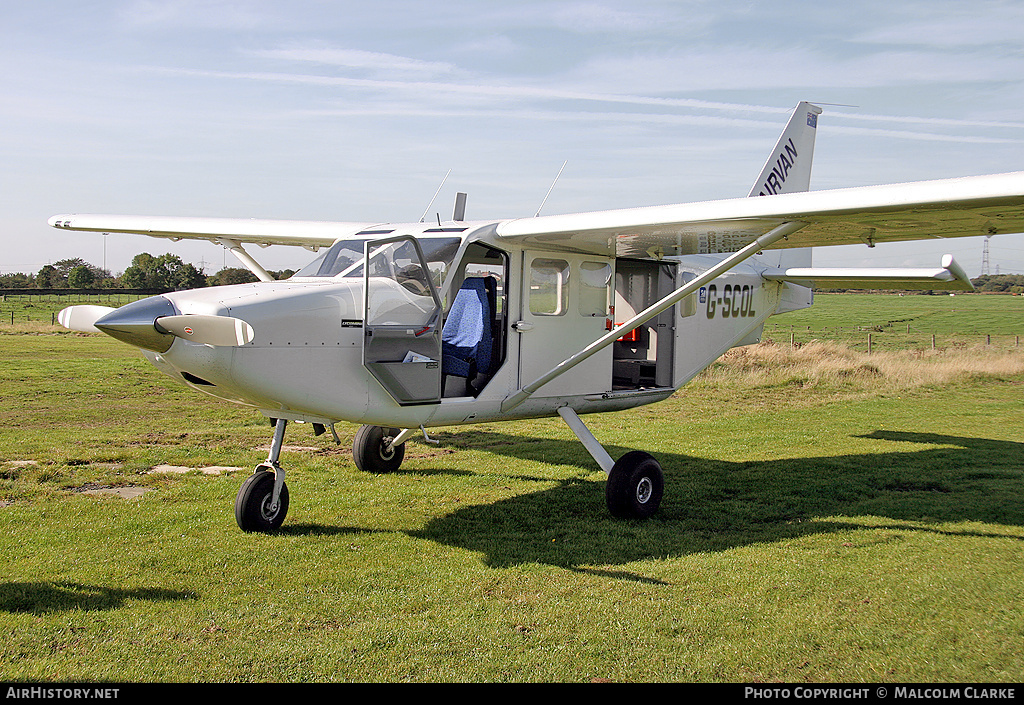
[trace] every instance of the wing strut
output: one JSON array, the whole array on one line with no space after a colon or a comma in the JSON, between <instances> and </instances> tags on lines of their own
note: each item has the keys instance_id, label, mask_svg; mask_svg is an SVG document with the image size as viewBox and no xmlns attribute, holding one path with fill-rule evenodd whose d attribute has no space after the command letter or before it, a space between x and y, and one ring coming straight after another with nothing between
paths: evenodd
<instances>
[{"instance_id":1,"label":"wing strut","mask_svg":"<svg viewBox=\"0 0 1024 705\"><path fill-rule=\"evenodd\" d=\"M218 244L231 251L242 264L248 269L261 281L267 282L274 281L274 277L267 272L260 264L245 251L241 244L237 241L225 238L217 239Z\"/></svg>"},{"instance_id":2,"label":"wing strut","mask_svg":"<svg viewBox=\"0 0 1024 705\"><path fill-rule=\"evenodd\" d=\"M506 398L501 405L502 412L506 412L520 405L541 387L609 345L631 331L655 317L675 304L766 247L806 226L805 222L791 221L783 223L731 255L699 276L604 335L562 362L537 379Z\"/></svg>"}]
</instances>

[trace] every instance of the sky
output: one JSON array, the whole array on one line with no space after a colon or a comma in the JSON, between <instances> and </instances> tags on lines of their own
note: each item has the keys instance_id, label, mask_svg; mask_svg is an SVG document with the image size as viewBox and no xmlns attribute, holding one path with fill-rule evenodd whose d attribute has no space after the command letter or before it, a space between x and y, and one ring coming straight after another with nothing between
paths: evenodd
<instances>
[{"instance_id":1,"label":"sky","mask_svg":"<svg viewBox=\"0 0 1024 705\"><path fill-rule=\"evenodd\" d=\"M45 264L75 256L120 273L138 252L174 253L211 273L239 263L215 244L53 230L45 220L63 212L389 222L451 217L456 191L468 193L467 220L533 216L543 204L543 215L745 196L797 101L822 105L811 184L813 190L1024 170L1024 1L856 0L840 3L673 0L371 2L276 0L11 0L0 7L0 272L36 272ZM815 249L814 263L823 266L933 266L949 251L972 277L981 274L985 238L956 241ZM989 273L1024 273L1024 236L996 235L989 240ZM299 247L249 248L268 269L297 268L315 256Z\"/></svg>"}]
</instances>

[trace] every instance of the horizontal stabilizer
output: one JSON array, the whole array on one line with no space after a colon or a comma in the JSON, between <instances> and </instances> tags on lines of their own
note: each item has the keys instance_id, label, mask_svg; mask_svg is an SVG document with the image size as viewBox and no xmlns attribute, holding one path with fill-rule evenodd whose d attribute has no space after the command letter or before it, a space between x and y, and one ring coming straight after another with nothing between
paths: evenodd
<instances>
[{"instance_id":1,"label":"horizontal stabilizer","mask_svg":"<svg viewBox=\"0 0 1024 705\"><path fill-rule=\"evenodd\" d=\"M74 331L100 333L99 329L94 326L95 322L115 309L110 307L95 305L76 305L65 308L59 312L57 318L61 326Z\"/></svg>"},{"instance_id":2,"label":"horizontal stabilizer","mask_svg":"<svg viewBox=\"0 0 1024 705\"><path fill-rule=\"evenodd\" d=\"M912 290L951 290L970 291L974 288L967 274L954 260L951 254L943 255L940 268L794 268L767 270L761 274L767 280L782 281L813 288L891 289Z\"/></svg>"}]
</instances>

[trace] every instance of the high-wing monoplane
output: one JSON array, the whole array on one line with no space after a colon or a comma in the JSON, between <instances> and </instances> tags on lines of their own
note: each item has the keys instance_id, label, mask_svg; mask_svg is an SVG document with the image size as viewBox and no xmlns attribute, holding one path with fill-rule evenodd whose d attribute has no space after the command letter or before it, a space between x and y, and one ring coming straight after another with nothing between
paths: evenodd
<instances>
[{"instance_id":1,"label":"high-wing monoplane","mask_svg":"<svg viewBox=\"0 0 1024 705\"><path fill-rule=\"evenodd\" d=\"M287 422L305 422L322 434L341 421L363 424L354 437L353 456L358 469L377 473L397 470L410 437L437 427L560 415L606 474L607 506L615 517L644 518L658 510L665 482L657 459L638 449L614 460L581 420L585 414L618 411L665 400L730 348L759 341L767 317L811 305L814 286L971 290L969 277L947 254L935 268L865 269L812 267L812 247L1024 232L1024 172L823 191L808 191L819 107L800 102L746 198L507 220L466 221L464 194L459 193L452 220L414 223L320 222L61 214L48 221L58 229L208 240L229 249L260 279L256 283L171 292L118 307L71 306L60 313L60 322L70 329L102 332L137 347L156 368L196 390L254 408L275 424L270 454L240 488L235 505L237 523L245 531L273 531L282 524L290 501L280 457ZM314 260L287 280L275 281L244 246L297 245L318 252Z\"/></svg>"}]
</instances>

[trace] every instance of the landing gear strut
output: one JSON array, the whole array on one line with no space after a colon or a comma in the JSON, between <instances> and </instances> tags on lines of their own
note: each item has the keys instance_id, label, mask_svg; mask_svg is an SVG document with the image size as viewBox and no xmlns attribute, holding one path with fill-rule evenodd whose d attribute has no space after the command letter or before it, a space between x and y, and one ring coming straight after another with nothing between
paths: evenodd
<instances>
[{"instance_id":1,"label":"landing gear strut","mask_svg":"<svg viewBox=\"0 0 1024 705\"><path fill-rule=\"evenodd\" d=\"M556 410L592 456L609 476L606 485L606 502L611 515L618 518L646 519L658 510L663 495L664 481L660 464L650 455L641 451L629 451L616 461L611 458L571 407L563 407Z\"/></svg>"},{"instance_id":2,"label":"landing gear strut","mask_svg":"<svg viewBox=\"0 0 1024 705\"><path fill-rule=\"evenodd\" d=\"M275 425L275 433L268 459L256 467L254 474L244 482L238 493L235 504L235 514L238 525L243 531L268 533L277 530L283 522L287 513L289 499L288 490L284 480L285 472L278 464L285 430L287 423L286 419L277 419Z\"/></svg>"}]
</instances>

